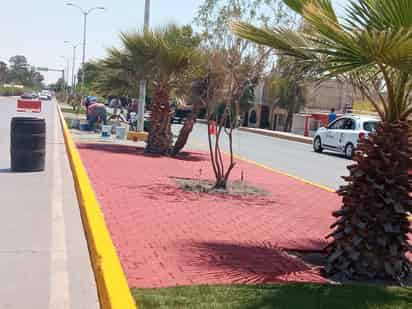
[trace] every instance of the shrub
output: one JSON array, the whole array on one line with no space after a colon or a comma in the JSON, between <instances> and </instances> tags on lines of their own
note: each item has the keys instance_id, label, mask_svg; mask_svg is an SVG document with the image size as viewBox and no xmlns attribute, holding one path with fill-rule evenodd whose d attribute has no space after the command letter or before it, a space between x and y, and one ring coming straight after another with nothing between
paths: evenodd
<instances>
[{"instance_id":1,"label":"shrub","mask_svg":"<svg viewBox=\"0 0 412 309\"><path fill-rule=\"evenodd\" d=\"M12 87L6 86L8 87L0 86L0 96L18 96L22 95L25 91L25 89L16 87Z\"/></svg>"}]
</instances>

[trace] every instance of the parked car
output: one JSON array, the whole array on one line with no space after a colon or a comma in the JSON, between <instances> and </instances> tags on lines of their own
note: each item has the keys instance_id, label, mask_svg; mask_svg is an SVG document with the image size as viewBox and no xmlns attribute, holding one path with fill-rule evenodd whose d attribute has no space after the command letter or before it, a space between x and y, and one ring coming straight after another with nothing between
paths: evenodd
<instances>
[{"instance_id":1,"label":"parked car","mask_svg":"<svg viewBox=\"0 0 412 309\"><path fill-rule=\"evenodd\" d=\"M22 94L21 97L23 99L36 99L38 97L36 93L26 92Z\"/></svg>"},{"instance_id":2,"label":"parked car","mask_svg":"<svg viewBox=\"0 0 412 309\"><path fill-rule=\"evenodd\" d=\"M330 123L327 128L323 127L318 129L314 137L313 146L315 152L321 152L324 150L332 151L344 154L348 159L352 158L357 147L359 139L367 138L369 133L376 131L377 126L380 120L371 116L345 115Z\"/></svg>"}]
</instances>

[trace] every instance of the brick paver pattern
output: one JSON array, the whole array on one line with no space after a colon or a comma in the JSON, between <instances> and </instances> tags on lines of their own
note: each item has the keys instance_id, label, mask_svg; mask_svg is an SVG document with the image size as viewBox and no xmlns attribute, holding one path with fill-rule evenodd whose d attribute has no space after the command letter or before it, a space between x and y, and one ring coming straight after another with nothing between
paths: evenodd
<instances>
[{"instance_id":1,"label":"brick paver pattern","mask_svg":"<svg viewBox=\"0 0 412 309\"><path fill-rule=\"evenodd\" d=\"M330 232L329 227L333 222L332 211L338 209L341 203L339 196L319 188L261 168L249 163L239 162L232 174L232 180L239 180L243 170L246 182L271 192L268 196L250 197L202 194L184 191L177 186L173 177L213 179L213 174L207 153L191 153L186 157L178 158L144 156L142 150L131 147L104 145L78 144L79 149L101 205L109 229L131 287L163 287L179 285L208 284L290 282L326 282L317 269L311 268L301 260L287 254L284 249L305 250L322 250L326 245L325 236Z\"/></svg>"}]
</instances>

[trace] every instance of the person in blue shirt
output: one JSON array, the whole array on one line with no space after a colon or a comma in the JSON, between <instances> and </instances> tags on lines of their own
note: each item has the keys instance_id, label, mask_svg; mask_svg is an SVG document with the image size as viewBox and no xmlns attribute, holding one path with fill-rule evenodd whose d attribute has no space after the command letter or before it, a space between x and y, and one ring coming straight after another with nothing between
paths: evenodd
<instances>
[{"instance_id":1,"label":"person in blue shirt","mask_svg":"<svg viewBox=\"0 0 412 309\"><path fill-rule=\"evenodd\" d=\"M328 115L328 123L330 123L334 121L335 119L336 121L337 116L335 112L335 110L333 107Z\"/></svg>"}]
</instances>

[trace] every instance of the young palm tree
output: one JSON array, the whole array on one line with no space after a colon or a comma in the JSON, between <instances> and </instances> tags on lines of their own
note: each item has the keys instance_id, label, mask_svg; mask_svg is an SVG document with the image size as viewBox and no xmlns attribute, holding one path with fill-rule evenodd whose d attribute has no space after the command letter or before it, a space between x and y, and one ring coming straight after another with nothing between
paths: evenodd
<instances>
[{"instance_id":1,"label":"young palm tree","mask_svg":"<svg viewBox=\"0 0 412 309\"><path fill-rule=\"evenodd\" d=\"M408 140L409 128L407 121L412 112L411 96L412 84L412 0L365 0L351 1L347 9L345 18L338 18L329 0L283 0L287 5L303 17L305 24L305 31L295 31L281 28L271 29L260 29L248 24L239 22L232 25L232 30L242 37L273 48L281 55L293 57L302 64L311 75L321 79L333 77L348 79L374 106L382 120L376 132L367 139L362 140L354 159L356 163L348 167L351 176L343 178L349 183L340 189L339 193L343 198L343 207L333 214L337 219L330 236L334 238L329 247L328 272L350 278L366 277L402 280L409 274L411 266L405 254L410 250L407 236L410 230L408 215L412 210L412 200L410 196L412 182L408 175L408 171L411 167L411 156L412 146Z\"/></svg>"},{"instance_id":2,"label":"young palm tree","mask_svg":"<svg viewBox=\"0 0 412 309\"><path fill-rule=\"evenodd\" d=\"M168 154L171 150L173 140L173 136L171 130L171 121L172 113L169 101L171 93L181 84L181 80L187 78L186 74L191 65L196 53L196 48L199 43L197 39L193 38L191 33L187 27L179 27L175 25L170 25L164 28L151 31L145 31L122 33L121 38L123 48L119 50L114 48L110 49L108 58L105 60L105 64L108 68L128 72L133 76L133 80L140 78L149 79L153 90L151 127L145 152L160 154Z\"/></svg>"}]
</instances>

